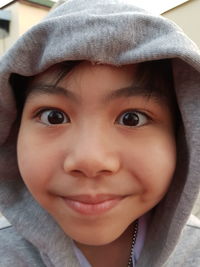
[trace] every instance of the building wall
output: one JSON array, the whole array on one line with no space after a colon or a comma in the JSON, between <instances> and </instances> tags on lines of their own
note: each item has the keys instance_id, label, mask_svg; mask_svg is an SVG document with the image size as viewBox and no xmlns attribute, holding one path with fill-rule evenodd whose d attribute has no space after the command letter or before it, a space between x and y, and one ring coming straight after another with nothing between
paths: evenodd
<instances>
[{"instance_id":1,"label":"building wall","mask_svg":"<svg viewBox=\"0 0 200 267\"><path fill-rule=\"evenodd\" d=\"M200 47L200 36L199 32L200 26L200 0L191 0L181 5L163 14L163 16L170 19L179 25L192 40Z\"/></svg>"},{"instance_id":2,"label":"building wall","mask_svg":"<svg viewBox=\"0 0 200 267\"><path fill-rule=\"evenodd\" d=\"M23 4L19 3L19 36L21 35L31 27L36 24L46 16L49 10L49 8L43 7L41 7L34 5Z\"/></svg>"},{"instance_id":3,"label":"building wall","mask_svg":"<svg viewBox=\"0 0 200 267\"><path fill-rule=\"evenodd\" d=\"M0 39L0 55L2 55L14 42L18 37L19 35L19 21L18 17L19 11L19 4L20 3L16 2L11 5L5 8L4 10L9 10L11 13L11 18L9 34L8 33L7 37L3 38Z\"/></svg>"},{"instance_id":4,"label":"building wall","mask_svg":"<svg viewBox=\"0 0 200 267\"><path fill-rule=\"evenodd\" d=\"M10 48L15 41L26 31L31 27L37 23L46 16L49 11L49 8L44 7L37 5L32 4L28 4L22 1L18 1L11 4L4 8L4 10L8 10L11 11L11 17L10 30L8 36L5 37L0 39L0 56L9 48Z\"/></svg>"}]
</instances>

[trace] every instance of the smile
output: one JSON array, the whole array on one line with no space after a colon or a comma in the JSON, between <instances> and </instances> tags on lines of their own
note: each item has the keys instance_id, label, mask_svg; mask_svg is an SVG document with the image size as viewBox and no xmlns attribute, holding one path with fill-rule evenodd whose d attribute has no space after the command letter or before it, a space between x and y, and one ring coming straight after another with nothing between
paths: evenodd
<instances>
[{"instance_id":1,"label":"smile","mask_svg":"<svg viewBox=\"0 0 200 267\"><path fill-rule=\"evenodd\" d=\"M64 200L67 206L76 212L80 213L84 215L99 215L104 213L110 210L116 206L124 197L120 196L106 195L98 195L94 197L89 195L79 195L77 196L63 197Z\"/></svg>"}]
</instances>

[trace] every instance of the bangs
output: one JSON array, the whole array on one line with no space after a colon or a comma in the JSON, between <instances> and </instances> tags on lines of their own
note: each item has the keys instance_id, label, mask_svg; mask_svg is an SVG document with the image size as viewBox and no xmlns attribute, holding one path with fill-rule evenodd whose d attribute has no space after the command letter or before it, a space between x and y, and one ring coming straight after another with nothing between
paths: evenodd
<instances>
[{"instance_id":1,"label":"bangs","mask_svg":"<svg viewBox=\"0 0 200 267\"><path fill-rule=\"evenodd\" d=\"M173 82L173 77L171 65L171 61L168 59L163 60L158 60L154 61L144 62L137 64L136 73L136 82L134 79L134 88L143 89L147 98L155 97L163 99L169 106L172 112L177 112L178 107L176 101L176 99ZM10 83L13 89L14 95L16 100L16 104L18 113L18 117L21 117L25 101L32 89L30 85L33 80L37 79L38 75L26 77L18 74L12 74L10 78ZM55 79L51 81L51 86L57 86L60 81L67 75L77 66L84 61L65 61L54 65L59 67L56 72Z\"/></svg>"}]
</instances>

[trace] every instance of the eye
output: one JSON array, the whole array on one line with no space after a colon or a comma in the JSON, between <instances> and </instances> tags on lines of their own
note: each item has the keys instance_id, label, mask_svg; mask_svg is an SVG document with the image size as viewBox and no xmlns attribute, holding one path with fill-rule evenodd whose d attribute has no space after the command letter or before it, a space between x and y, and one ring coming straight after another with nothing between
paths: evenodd
<instances>
[{"instance_id":1,"label":"eye","mask_svg":"<svg viewBox=\"0 0 200 267\"><path fill-rule=\"evenodd\" d=\"M117 122L117 123L130 127L137 127L145 125L149 120L149 117L143 113L138 111L128 111L123 113L118 117Z\"/></svg>"},{"instance_id":2,"label":"eye","mask_svg":"<svg viewBox=\"0 0 200 267\"><path fill-rule=\"evenodd\" d=\"M69 117L63 112L59 110L53 109L47 109L49 110L44 110L39 112L39 118L42 123L49 125L60 124L69 123L70 121Z\"/></svg>"}]
</instances>

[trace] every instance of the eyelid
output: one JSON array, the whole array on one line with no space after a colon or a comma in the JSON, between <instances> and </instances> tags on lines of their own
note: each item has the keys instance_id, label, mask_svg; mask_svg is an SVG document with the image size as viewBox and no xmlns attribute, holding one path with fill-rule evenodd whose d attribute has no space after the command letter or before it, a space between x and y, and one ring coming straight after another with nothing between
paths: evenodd
<instances>
[{"instance_id":1,"label":"eyelid","mask_svg":"<svg viewBox=\"0 0 200 267\"><path fill-rule=\"evenodd\" d=\"M37 109L33 115L33 119L36 119L38 122L43 124L49 127L54 127L54 128L59 125L61 125L71 123L71 120L68 114L62 110L58 108L52 107L44 107ZM42 117L46 111L47 112L50 111L48 112L55 111L62 113L66 120L66 122L60 123L56 123L54 124L42 121Z\"/></svg>"},{"instance_id":2,"label":"eyelid","mask_svg":"<svg viewBox=\"0 0 200 267\"><path fill-rule=\"evenodd\" d=\"M150 115L143 111L138 109L128 109L123 111L117 116L117 120L116 118L115 123L121 125L121 126L134 129L137 128L144 126L145 126L151 122L152 120L153 122L153 118ZM141 125L134 125L136 126L132 125L134 126L130 125L122 124L119 123L120 119L120 117L124 115L125 114L127 113L137 113L145 117L146 117L147 122Z\"/></svg>"},{"instance_id":3,"label":"eyelid","mask_svg":"<svg viewBox=\"0 0 200 267\"><path fill-rule=\"evenodd\" d=\"M135 108L131 109L132 108L128 109L127 109L121 112L117 117L118 118L124 114L130 112L134 112L139 113L145 116L150 120L154 120L153 119L151 116L150 114L149 116L149 112L141 110L142 109L133 109Z\"/></svg>"},{"instance_id":4,"label":"eyelid","mask_svg":"<svg viewBox=\"0 0 200 267\"><path fill-rule=\"evenodd\" d=\"M63 113L67 116L67 115L62 109L48 106L49 107L44 107L37 109L35 109L37 110L33 112L33 118L35 118L41 115L43 112L51 110L55 110Z\"/></svg>"}]
</instances>

